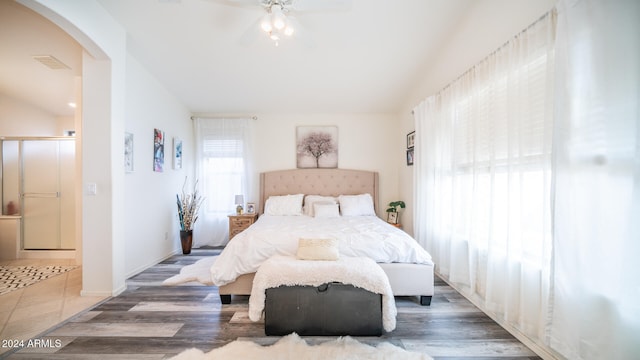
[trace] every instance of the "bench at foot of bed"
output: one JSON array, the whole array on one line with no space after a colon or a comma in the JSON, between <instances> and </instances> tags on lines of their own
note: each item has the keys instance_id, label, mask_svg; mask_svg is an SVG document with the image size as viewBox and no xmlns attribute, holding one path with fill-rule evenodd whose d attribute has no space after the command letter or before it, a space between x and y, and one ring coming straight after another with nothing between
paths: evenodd
<instances>
[{"instance_id":1,"label":"bench at foot of bed","mask_svg":"<svg viewBox=\"0 0 640 360\"><path fill-rule=\"evenodd\" d=\"M302 336L380 336L383 332L382 296L351 285L333 282L318 286L284 286L266 289L266 296L264 312L265 332L266 336L282 336L295 332Z\"/></svg>"},{"instance_id":2,"label":"bench at foot of bed","mask_svg":"<svg viewBox=\"0 0 640 360\"><path fill-rule=\"evenodd\" d=\"M432 298L432 296L420 296L420 304L423 306L430 306ZM230 304L231 302L231 295L220 295L220 299L222 304Z\"/></svg>"}]
</instances>

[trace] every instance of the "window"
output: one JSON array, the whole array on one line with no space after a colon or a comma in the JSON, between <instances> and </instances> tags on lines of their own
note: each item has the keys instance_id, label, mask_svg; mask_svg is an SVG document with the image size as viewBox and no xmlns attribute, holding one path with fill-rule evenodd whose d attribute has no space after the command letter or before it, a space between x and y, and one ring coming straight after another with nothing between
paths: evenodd
<instances>
[{"instance_id":1,"label":"window","mask_svg":"<svg viewBox=\"0 0 640 360\"><path fill-rule=\"evenodd\" d=\"M252 119L208 119L196 118L196 171L203 196L205 200L201 208L199 222L194 229L194 247L205 245L217 246L225 244L228 240L228 220L227 215L235 211L234 197L241 194L247 199L252 199L251 189L251 153L250 149L251 137L250 132Z\"/></svg>"},{"instance_id":2,"label":"window","mask_svg":"<svg viewBox=\"0 0 640 360\"><path fill-rule=\"evenodd\" d=\"M499 66L502 54L497 52L495 60L484 63L471 70L470 78L477 80L479 72L485 73L479 82L464 91L465 95L458 100L452 98L451 112L452 152L451 164L452 168L451 181L457 201L456 207L465 220L456 222L456 237L471 242L481 250L500 253L520 261L524 259L539 259L543 258L544 242L551 238L549 202L550 194L551 124L548 114L550 106L544 102L548 90L547 53L537 55L515 71L507 66Z\"/></svg>"},{"instance_id":3,"label":"window","mask_svg":"<svg viewBox=\"0 0 640 360\"><path fill-rule=\"evenodd\" d=\"M221 213L225 215L231 210L235 208L234 199L234 195L239 194L243 194L242 186L245 166L244 167L243 139L233 139L215 138L213 139L205 139L203 152L205 154L202 160L203 172L206 179L203 191L208 195L205 200L204 211L215 213Z\"/></svg>"},{"instance_id":4,"label":"window","mask_svg":"<svg viewBox=\"0 0 640 360\"><path fill-rule=\"evenodd\" d=\"M532 338L542 338L546 316L544 305L548 298L551 244L551 144L553 129L553 87L555 13L551 12L496 51L437 94L425 99L414 111L416 126L415 201L415 237L433 256L439 275L468 297L473 298L482 309Z\"/></svg>"}]
</instances>

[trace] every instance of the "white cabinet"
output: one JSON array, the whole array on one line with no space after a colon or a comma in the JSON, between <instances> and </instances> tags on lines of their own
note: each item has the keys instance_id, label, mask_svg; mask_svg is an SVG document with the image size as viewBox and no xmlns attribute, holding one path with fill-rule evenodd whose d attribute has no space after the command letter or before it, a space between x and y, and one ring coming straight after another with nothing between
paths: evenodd
<instances>
[{"instance_id":1,"label":"white cabinet","mask_svg":"<svg viewBox=\"0 0 640 360\"><path fill-rule=\"evenodd\" d=\"M20 248L20 223L21 219L20 216L15 216L5 215L0 217L0 260L14 260L18 258L18 252Z\"/></svg>"}]
</instances>

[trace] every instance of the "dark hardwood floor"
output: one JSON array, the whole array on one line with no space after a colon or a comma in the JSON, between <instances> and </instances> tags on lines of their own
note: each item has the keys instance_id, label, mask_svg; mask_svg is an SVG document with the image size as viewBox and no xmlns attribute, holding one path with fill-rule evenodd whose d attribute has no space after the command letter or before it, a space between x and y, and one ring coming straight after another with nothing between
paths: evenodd
<instances>
[{"instance_id":1,"label":"dark hardwood floor","mask_svg":"<svg viewBox=\"0 0 640 360\"><path fill-rule=\"evenodd\" d=\"M127 281L128 289L119 296L111 298L89 310L49 330L36 339L41 344L3 355L9 359L166 359L194 346L206 352L237 339L248 339L263 345L272 344L280 338L265 336L263 323L253 323L248 318L248 297L233 297L231 305L220 304L217 288L193 284L170 287L160 285L163 280L178 273L181 267L208 256L216 255L220 251L213 249L205 250L195 249L190 255L177 255L148 269ZM380 337L358 337L361 342L372 344L387 341L411 351L424 352L437 359L541 359L439 278L436 280L436 289L431 306L421 306L417 297L396 297L398 312L396 330ZM316 344L336 337L305 337L309 343Z\"/></svg>"}]
</instances>

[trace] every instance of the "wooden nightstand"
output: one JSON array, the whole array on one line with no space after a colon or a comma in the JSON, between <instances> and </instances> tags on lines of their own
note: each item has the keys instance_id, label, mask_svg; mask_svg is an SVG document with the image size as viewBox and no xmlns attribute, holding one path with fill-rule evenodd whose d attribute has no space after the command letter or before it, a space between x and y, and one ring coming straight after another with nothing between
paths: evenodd
<instances>
[{"instance_id":1,"label":"wooden nightstand","mask_svg":"<svg viewBox=\"0 0 640 360\"><path fill-rule=\"evenodd\" d=\"M397 228L402 229L402 225L400 224L388 223L391 225Z\"/></svg>"},{"instance_id":2,"label":"wooden nightstand","mask_svg":"<svg viewBox=\"0 0 640 360\"><path fill-rule=\"evenodd\" d=\"M228 215L229 221L229 240L231 240L234 236L243 231L255 222L258 217L258 213L254 214L246 214L238 215L234 214Z\"/></svg>"}]
</instances>

